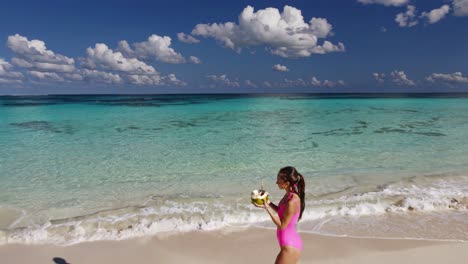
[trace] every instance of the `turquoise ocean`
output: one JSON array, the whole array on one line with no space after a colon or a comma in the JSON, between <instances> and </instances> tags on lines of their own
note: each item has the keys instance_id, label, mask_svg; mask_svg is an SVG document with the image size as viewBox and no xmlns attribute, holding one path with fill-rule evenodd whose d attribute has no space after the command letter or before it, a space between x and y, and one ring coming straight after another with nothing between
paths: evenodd
<instances>
[{"instance_id":1,"label":"turquoise ocean","mask_svg":"<svg viewBox=\"0 0 468 264\"><path fill-rule=\"evenodd\" d=\"M449 240L468 240L468 95L325 95L221 95L9 96L0 97L0 243L67 244L97 240L114 240L198 230L216 230L232 227L274 228L267 214L250 204L250 192L263 184L275 203L284 195L275 184L276 174L282 166L295 166L306 179L306 209L298 226L299 231L338 236L347 236Z\"/></svg>"}]
</instances>

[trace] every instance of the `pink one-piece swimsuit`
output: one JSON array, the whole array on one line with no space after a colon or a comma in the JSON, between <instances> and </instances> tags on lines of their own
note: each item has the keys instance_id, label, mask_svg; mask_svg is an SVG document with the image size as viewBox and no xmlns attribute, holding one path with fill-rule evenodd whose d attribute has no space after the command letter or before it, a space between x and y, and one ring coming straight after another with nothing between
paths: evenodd
<instances>
[{"instance_id":1,"label":"pink one-piece swimsuit","mask_svg":"<svg viewBox=\"0 0 468 264\"><path fill-rule=\"evenodd\" d=\"M286 246L290 246L295 248L301 251L302 249L302 240L295 228L297 222L300 214L300 210L299 208L291 219L288 225L283 229L277 228L277 237L280 247ZM291 198L293 194L291 191L286 201L281 201L278 206L278 214L281 220L283 218L284 212L286 208L287 203ZM294 201L297 206L297 199L294 199Z\"/></svg>"}]
</instances>

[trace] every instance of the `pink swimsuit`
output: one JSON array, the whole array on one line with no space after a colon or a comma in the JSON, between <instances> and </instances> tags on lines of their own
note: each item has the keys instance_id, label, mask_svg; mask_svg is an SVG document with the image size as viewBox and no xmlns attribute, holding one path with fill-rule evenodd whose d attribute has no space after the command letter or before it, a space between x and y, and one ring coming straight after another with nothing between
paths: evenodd
<instances>
[{"instance_id":1,"label":"pink swimsuit","mask_svg":"<svg viewBox=\"0 0 468 264\"><path fill-rule=\"evenodd\" d=\"M291 219L287 227L282 230L279 228L277 228L277 237L280 247L286 246L290 246L296 248L301 251L302 249L302 241L300 237L295 228L295 224L297 223L300 213L300 208ZM292 197L293 193L291 191L286 201L283 202L284 199L279 203L278 208L278 214L281 220L283 216L287 203ZM296 205L298 200L294 199L294 201Z\"/></svg>"}]
</instances>

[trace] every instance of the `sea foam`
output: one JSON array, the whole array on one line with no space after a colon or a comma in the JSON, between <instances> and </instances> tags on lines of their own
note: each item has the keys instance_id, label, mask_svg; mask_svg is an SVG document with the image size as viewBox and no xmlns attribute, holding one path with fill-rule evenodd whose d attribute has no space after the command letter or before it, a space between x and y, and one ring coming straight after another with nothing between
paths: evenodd
<instances>
[{"instance_id":1,"label":"sea foam","mask_svg":"<svg viewBox=\"0 0 468 264\"><path fill-rule=\"evenodd\" d=\"M0 234L0 243L17 243L40 244L44 243L63 244L71 244L85 241L108 240L118 240L144 236L165 235L199 230L204 231L217 230L232 226L272 226L269 217L266 213L250 204L248 199L233 200L223 197L219 197L201 201L194 201L189 197L170 200L161 197L153 204L147 201L145 206L133 206L122 208L102 211L93 214L49 221L43 225L18 228L11 230L3 230ZM450 179L411 180L378 187L375 191L349 194L330 199L315 199L311 197L306 200L307 207L303 214L301 222L315 224L300 224L302 231L320 232L329 220L352 221L359 221L359 218L377 217L381 215L405 215L413 213L426 214L433 212L449 212L453 211L468 215L468 177L462 176Z\"/></svg>"}]
</instances>

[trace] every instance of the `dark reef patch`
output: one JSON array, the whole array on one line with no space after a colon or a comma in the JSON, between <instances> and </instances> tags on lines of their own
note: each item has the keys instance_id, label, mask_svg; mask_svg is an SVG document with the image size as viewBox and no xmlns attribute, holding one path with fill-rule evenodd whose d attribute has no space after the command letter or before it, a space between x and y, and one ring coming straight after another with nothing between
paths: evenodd
<instances>
[{"instance_id":1,"label":"dark reef patch","mask_svg":"<svg viewBox=\"0 0 468 264\"><path fill-rule=\"evenodd\" d=\"M419 113L420 111L412 109L398 109L388 108L378 107L370 106L369 109L373 110L380 111L388 113L406 112L411 113Z\"/></svg>"},{"instance_id":2,"label":"dark reef patch","mask_svg":"<svg viewBox=\"0 0 468 264\"><path fill-rule=\"evenodd\" d=\"M74 134L75 130L71 125L65 125L60 127L54 126L51 122L45 121L27 121L29 122L11 123L10 124L10 125L18 127L25 129L37 131L44 131L56 133Z\"/></svg>"},{"instance_id":3,"label":"dark reef patch","mask_svg":"<svg viewBox=\"0 0 468 264\"><path fill-rule=\"evenodd\" d=\"M355 122L364 127L367 127L370 123L365 121L359 120L358 120Z\"/></svg>"},{"instance_id":4,"label":"dark reef patch","mask_svg":"<svg viewBox=\"0 0 468 264\"><path fill-rule=\"evenodd\" d=\"M177 120L175 121L169 121L168 123L172 126L179 128L196 127L197 125L193 122L183 121Z\"/></svg>"},{"instance_id":5,"label":"dark reef patch","mask_svg":"<svg viewBox=\"0 0 468 264\"><path fill-rule=\"evenodd\" d=\"M429 136L445 136L447 135L442 133L436 132L412 132L415 134Z\"/></svg>"},{"instance_id":6,"label":"dark reef patch","mask_svg":"<svg viewBox=\"0 0 468 264\"><path fill-rule=\"evenodd\" d=\"M2 104L3 106L18 107L38 106L40 106L55 105L59 103L51 102L8 102Z\"/></svg>"},{"instance_id":7,"label":"dark reef patch","mask_svg":"<svg viewBox=\"0 0 468 264\"><path fill-rule=\"evenodd\" d=\"M374 133L380 133L378 134L387 133L392 133L411 134L428 136L445 136L447 135L442 133L436 132L423 132L408 130L403 129L399 128L386 127L382 127L382 128L375 130Z\"/></svg>"},{"instance_id":8,"label":"dark reef patch","mask_svg":"<svg viewBox=\"0 0 468 264\"><path fill-rule=\"evenodd\" d=\"M321 132L313 132L309 134L316 135L331 135L336 134L340 131L344 131L346 129L340 128L339 129L335 129L327 131Z\"/></svg>"},{"instance_id":9,"label":"dark reef patch","mask_svg":"<svg viewBox=\"0 0 468 264\"><path fill-rule=\"evenodd\" d=\"M441 127L437 125L437 121L438 121L442 118L440 117L432 117L431 119L427 120L422 120L408 122L400 124L399 125L400 128L418 129L423 128L427 129L430 128L436 128Z\"/></svg>"},{"instance_id":10,"label":"dark reef patch","mask_svg":"<svg viewBox=\"0 0 468 264\"><path fill-rule=\"evenodd\" d=\"M319 146L319 144L317 142L313 141L311 141L312 137L311 137L298 141L299 143L303 143L310 147L311 148L318 148Z\"/></svg>"},{"instance_id":11,"label":"dark reef patch","mask_svg":"<svg viewBox=\"0 0 468 264\"><path fill-rule=\"evenodd\" d=\"M39 130L50 130L52 127L51 123L46 121L27 121L29 122L13 123L9 124L18 127L34 129Z\"/></svg>"},{"instance_id":12,"label":"dark reef patch","mask_svg":"<svg viewBox=\"0 0 468 264\"><path fill-rule=\"evenodd\" d=\"M321 132L314 132L308 134L314 135L333 136L346 136L363 134L365 129L367 129L370 124L371 123L361 120L357 120L355 121L357 125L347 128L339 128Z\"/></svg>"},{"instance_id":13,"label":"dark reef patch","mask_svg":"<svg viewBox=\"0 0 468 264\"><path fill-rule=\"evenodd\" d=\"M294 125L298 125L302 124L302 122L294 121L289 121L285 122L285 124Z\"/></svg>"},{"instance_id":14,"label":"dark reef patch","mask_svg":"<svg viewBox=\"0 0 468 264\"><path fill-rule=\"evenodd\" d=\"M374 131L374 133L404 133L408 134L409 132L407 130L396 128L387 127L384 127L380 128Z\"/></svg>"},{"instance_id":15,"label":"dark reef patch","mask_svg":"<svg viewBox=\"0 0 468 264\"><path fill-rule=\"evenodd\" d=\"M118 127L114 129L118 132L125 132L131 130L142 130L142 128L137 126L131 125L130 126L124 127ZM155 129L144 129L147 130L157 130Z\"/></svg>"},{"instance_id":16,"label":"dark reef patch","mask_svg":"<svg viewBox=\"0 0 468 264\"><path fill-rule=\"evenodd\" d=\"M331 111L329 111L327 112L334 114L348 113L352 113L359 112L359 110L358 109L346 108L347 109L342 109L329 112Z\"/></svg>"}]
</instances>

